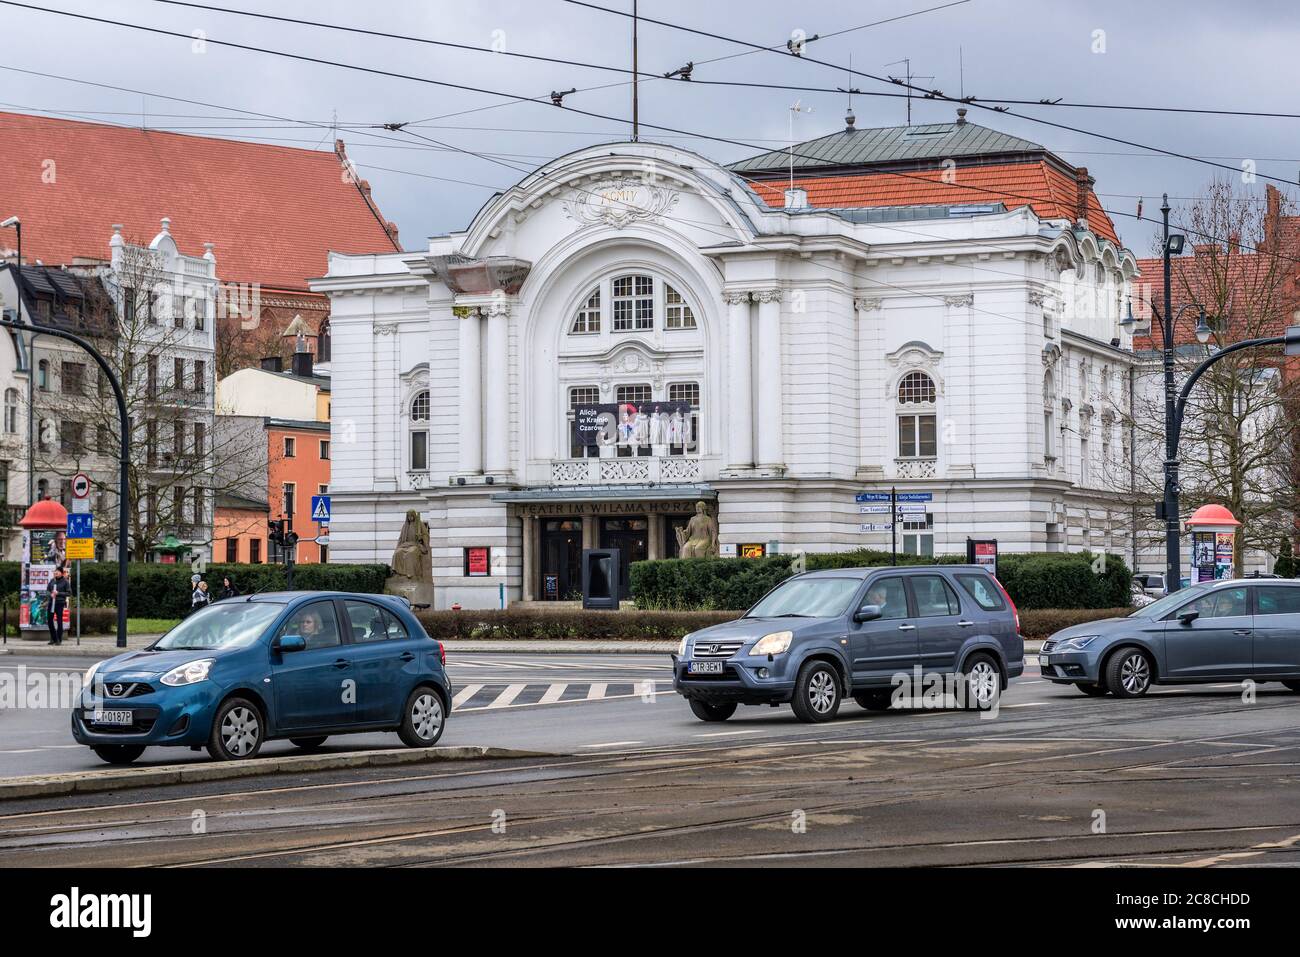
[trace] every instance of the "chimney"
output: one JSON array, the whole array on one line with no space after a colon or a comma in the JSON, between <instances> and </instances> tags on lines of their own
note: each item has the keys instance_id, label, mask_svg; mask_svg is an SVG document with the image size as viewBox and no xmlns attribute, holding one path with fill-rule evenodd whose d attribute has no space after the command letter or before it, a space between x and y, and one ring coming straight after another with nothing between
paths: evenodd
<instances>
[{"instance_id":1,"label":"chimney","mask_svg":"<svg viewBox=\"0 0 1300 957\"><path fill-rule=\"evenodd\" d=\"M1193 247L1195 257L1207 257L1211 256L1218 251L1216 245L1212 244L1197 244Z\"/></svg>"},{"instance_id":2,"label":"chimney","mask_svg":"<svg viewBox=\"0 0 1300 957\"><path fill-rule=\"evenodd\" d=\"M1263 237L1262 248L1271 249L1276 244L1280 235L1279 231L1281 215L1281 193L1273 184L1266 184L1266 200L1267 206L1265 220L1263 224Z\"/></svg>"},{"instance_id":3,"label":"chimney","mask_svg":"<svg viewBox=\"0 0 1300 957\"><path fill-rule=\"evenodd\" d=\"M291 371L294 376L307 378L313 376L313 359L312 354L308 349L305 335L299 333L296 339L294 351L291 362Z\"/></svg>"},{"instance_id":4,"label":"chimney","mask_svg":"<svg viewBox=\"0 0 1300 957\"><path fill-rule=\"evenodd\" d=\"M261 369L271 372L281 372L283 368L282 364L282 360L280 356L268 356L262 358L260 362Z\"/></svg>"},{"instance_id":5,"label":"chimney","mask_svg":"<svg viewBox=\"0 0 1300 957\"><path fill-rule=\"evenodd\" d=\"M1077 167L1075 171L1076 187L1076 201L1075 220L1082 229L1088 229L1088 200L1093 182L1086 167Z\"/></svg>"},{"instance_id":6,"label":"chimney","mask_svg":"<svg viewBox=\"0 0 1300 957\"><path fill-rule=\"evenodd\" d=\"M800 187L791 187L784 190L784 208L787 210L807 209L809 204L806 190Z\"/></svg>"},{"instance_id":7,"label":"chimney","mask_svg":"<svg viewBox=\"0 0 1300 957\"><path fill-rule=\"evenodd\" d=\"M967 123L966 116L968 111L965 107L957 108L956 115L957 113L956 125L964 125Z\"/></svg>"}]
</instances>

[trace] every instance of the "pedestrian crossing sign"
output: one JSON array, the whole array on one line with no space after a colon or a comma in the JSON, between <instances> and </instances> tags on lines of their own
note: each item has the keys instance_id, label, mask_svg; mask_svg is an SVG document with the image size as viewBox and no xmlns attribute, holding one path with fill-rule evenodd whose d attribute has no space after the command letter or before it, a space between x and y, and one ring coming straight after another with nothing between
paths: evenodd
<instances>
[{"instance_id":1,"label":"pedestrian crossing sign","mask_svg":"<svg viewBox=\"0 0 1300 957\"><path fill-rule=\"evenodd\" d=\"M312 496L312 513L311 520L316 523L326 524L330 522L330 497L327 495Z\"/></svg>"}]
</instances>

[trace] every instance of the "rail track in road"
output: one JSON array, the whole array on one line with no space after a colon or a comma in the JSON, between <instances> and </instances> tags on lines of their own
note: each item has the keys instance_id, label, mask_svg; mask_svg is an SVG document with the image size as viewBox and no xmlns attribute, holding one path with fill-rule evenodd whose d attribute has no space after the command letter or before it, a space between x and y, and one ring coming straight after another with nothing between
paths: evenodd
<instances>
[{"instance_id":1,"label":"rail track in road","mask_svg":"<svg viewBox=\"0 0 1300 957\"><path fill-rule=\"evenodd\" d=\"M308 781L277 776L251 788L246 781L187 787L186 791L105 804L102 795L29 804L0 816L0 862L171 866L378 863L402 866L564 863L1014 863L1108 860L1126 845L1132 857L1198 854L1287 854L1286 840L1300 831L1289 815L1207 821L1205 813L1236 814L1213 795L1248 779L1257 792L1293 789L1300 765L1284 759L1300 740L1295 699L1278 694L1246 707L1223 695L1168 696L1124 703L1060 699L1052 707L1005 713L995 722L958 712L863 717L773 737L434 771L324 772ZM1122 823L1100 836L1086 831L1087 814L1099 800L1117 811ZM1276 839L1278 851L1242 849L1251 834ZM1187 722L1220 727L1215 734L1170 733ZM788 825L795 809L809 820L807 833L795 836ZM207 833L191 834L193 811L203 810ZM1142 801L1165 808L1163 822L1141 812ZM493 833L493 810L505 810L505 834ZM1134 802L1123 798L1125 789L1142 793Z\"/></svg>"}]
</instances>

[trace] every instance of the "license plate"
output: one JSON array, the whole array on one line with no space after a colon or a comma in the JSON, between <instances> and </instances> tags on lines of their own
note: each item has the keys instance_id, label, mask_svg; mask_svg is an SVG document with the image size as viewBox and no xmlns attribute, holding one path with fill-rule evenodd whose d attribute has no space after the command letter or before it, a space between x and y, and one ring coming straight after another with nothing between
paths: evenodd
<instances>
[{"instance_id":1,"label":"license plate","mask_svg":"<svg viewBox=\"0 0 1300 957\"><path fill-rule=\"evenodd\" d=\"M719 661L692 661L688 663L688 673L693 674L723 674L723 662Z\"/></svg>"},{"instance_id":2,"label":"license plate","mask_svg":"<svg viewBox=\"0 0 1300 957\"><path fill-rule=\"evenodd\" d=\"M122 726L129 726L133 724L133 712L126 710L93 711L91 717L92 722L96 724Z\"/></svg>"}]
</instances>

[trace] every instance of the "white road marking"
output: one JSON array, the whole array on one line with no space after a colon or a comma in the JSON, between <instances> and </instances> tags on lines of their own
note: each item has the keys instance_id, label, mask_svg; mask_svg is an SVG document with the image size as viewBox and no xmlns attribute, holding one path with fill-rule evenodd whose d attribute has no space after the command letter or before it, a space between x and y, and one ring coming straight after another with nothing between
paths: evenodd
<instances>
[{"instance_id":1,"label":"white road marking","mask_svg":"<svg viewBox=\"0 0 1300 957\"><path fill-rule=\"evenodd\" d=\"M500 693L496 699L486 707L490 709L508 706L527 686L526 684L512 684Z\"/></svg>"},{"instance_id":2,"label":"white road marking","mask_svg":"<svg viewBox=\"0 0 1300 957\"><path fill-rule=\"evenodd\" d=\"M474 684L472 685L467 685L454 696L452 704L453 711L460 707L468 701L473 698L475 694L483 688L483 684Z\"/></svg>"},{"instance_id":3,"label":"white road marking","mask_svg":"<svg viewBox=\"0 0 1300 957\"><path fill-rule=\"evenodd\" d=\"M741 730L706 733L698 733L693 736L699 738L713 738L718 737L751 734L758 734L765 733L767 729L750 729L746 730Z\"/></svg>"},{"instance_id":4,"label":"white road marking","mask_svg":"<svg viewBox=\"0 0 1300 957\"><path fill-rule=\"evenodd\" d=\"M591 749L598 748L609 748L642 744L643 741L619 741L585 745L581 747Z\"/></svg>"},{"instance_id":5,"label":"white road marking","mask_svg":"<svg viewBox=\"0 0 1300 957\"><path fill-rule=\"evenodd\" d=\"M539 704L548 704L558 701L568 686L567 684L561 683L549 685L547 690L538 701Z\"/></svg>"},{"instance_id":6,"label":"white road marking","mask_svg":"<svg viewBox=\"0 0 1300 957\"><path fill-rule=\"evenodd\" d=\"M1003 709L1043 706L1050 704L1050 702L1044 701L1034 701L1032 702L1026 702L1010 704L1004 704L998 706Z\"/></svg>"},{"instance_id":7,"label":"white road marking","mask_svg":"<svg viewBox=\"0 0 1300 957\"><path fill-rule=\"evenodd\" d=\"M587 700L599 699L604 697L607 687L607 683L592 683L588 689Z\"/></svg>"}]
</instances>

